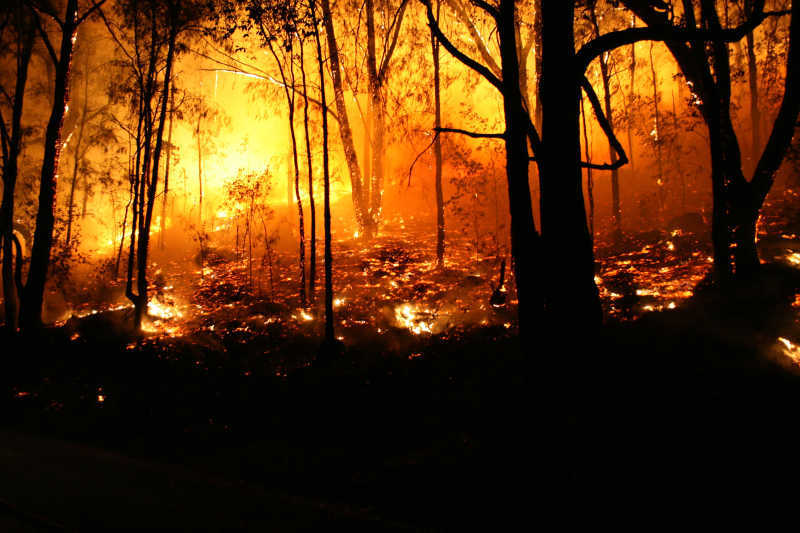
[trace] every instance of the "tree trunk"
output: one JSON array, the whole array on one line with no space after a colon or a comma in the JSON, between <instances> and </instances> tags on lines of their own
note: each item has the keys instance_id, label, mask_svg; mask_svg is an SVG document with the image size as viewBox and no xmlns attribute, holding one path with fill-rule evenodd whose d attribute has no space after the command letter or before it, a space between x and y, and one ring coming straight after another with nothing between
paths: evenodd
<instances>
[{"instance_id":1,"label":"tree trunk","mask_svg":"<svg viewBox=\"0 0 800 533\"><path fill-rule=\"evenodd\" d=\"M309 129L309 112L308 87L306 79L303 44L301 43L299 47L300 51L300 67L301 71L304 100L304 127L308 174L308 185L310 216L310 245L309 268L309 301L313 303L315 295L316 271L316 209L314 197L312 156L311 149L311 143Z\"/></svg>"},{"instance_id":2,"label":"tree trunk","mask_svg":"<svg viewBox=\"0 0 800 533\"><path fill-rule=\"evenodd\" d=\"M39 203L27 282L23 291L20 314L20 326L23 331L31 331L41 327L43 302L52 245L55 220L55 203L58 171L62 145L61 133L70 95L69 88L72 58L74 49L74 41L77 35L78 23L77 16L78 4L77 0L68 0L62 33L59 58L56 70L53 104L46 131L39 192Z\"/></svg>"},{"instance_id":3,"label":"tree trunk","mask_svg":"<svg viewBox=\"0 0 800 533\"><path fill-rule=\"evenodd\" d=\"M659 214L663 216L666 201L663 174L663 163L661 141L661 124L659 102L658 79L653 56L653 43L651 40L649 52L650 65L651 69L652 88L653 108L655 124L654 130L655 134L653 141L656 147L657 169L657 177L656 181L659 201Z\"/></svg>"},{"instance_id":4,"label":"tree trunk","mask_svg":"<svg viewBox=\"0 0 800 533\"><path fill-rule=\"evenodd\" d=\"M370 194L368 213L367 238L371 238L377 233L380 216L382 195L384 166L384 105L382 97L382 84L379 78L375 46L375 36L374 7L373 0L365 0L367 39L367 63L370 113L372 117L371 154L371 174L364 179L369 181Z\"/></svg>"},{"instance_id":5,"label":"tree trunk","mask_svg":"<svg viewBox=\"0 0 800 533\"><path fill-rule=\"evenodd\" d=\"M761 144L760 137L760 133L761 121L759 105L758 84L758 76L756 59L754 47L754 37L753 32L749 32L746 36L747 54L747 61L750 103L751 132L751 157L754 159L758 157ZM744 5L745 11L750 11L752 0L745 0Z\"/></svg>"},{"instance_id":6,"label":"tree trunk","mask_svg":"<svg viewBox=\"0 0 800 533\"><path fill-rule=\"evenodd\" d=\"M320 81L320 100L322 104L323 160L324 232L324 249L325 323L324 338L326 343L331 347L335 341L333 322L334 318L333 312L332 264L331 231L330 186L330 177L328 143L328 111L325 86L324 67L324 61L314 8L312 3L312 16L314 24L314 33L317 55L317 59ZM327 4L327 0L322 1Z\"/></svg>"},{"instance_id":7,"label":"tree trunk","mask_svg":"<svg viewBox=\"0 0 800 533\"><path fill-rule=\"evenodd\" d=\"M543 306L539 268L541 242L534 223L528 175L530 156L528 150L528 132L529 116L524 107L520 88L515 26L515 8L513 0L501 0L497 25L500 39L500 52L502 71L503 102L506 125L505 141L506 151L506 166L511 223L511 248L519 305L519 329L524 340L539 325Z\"/></svg>"},{"instance_id":8,"label":"tree trunk","mask_svg":"<svg viewBox=\"0 0 800 533\"><path fill-rule=\"evenodd\" d=\"M172 145L173 128L175 107L174 102L174 87L170 90L169 130L168 128L167 151L165 165L164 183L162 203L160 243L160 247L163 251L165 244L166 232L167 207L169 188L169 178L171 165Z\"/></svg>"},{"instance_id":9,"label":"tree trunk","mask_svg":"<svg viewBox=\"0 0 800 533\"><path fill-rule=\"evenodd\" d=\"M594 281L594 263L592 239L588 229L581 183L579 110L581 97L575 58L573 27L574 6L572 2L551 2L543 2L543 46L542 87L543 120L542 141L545 149L537 157L541 180L541 221L546 265L543 281L548 322L561 326L568 324L587 326L599 325L602 319L598 290Z\"/></svg>"},{"instance_id":10,"label":"tree trunk","mask_svg":"<svg viewBox=\"0 0 800 533\"><path fill-rule=\"evenodd\" d=\"M362 181L344 96L339 55L329 0L321 0L321 4L323 15L322 19L325 29L327 40L331 74L339 123L339 130L350 177L351 191L355 217L361 233L365 232L367 221L367 207L363 205L362 188Z\"/></svg>"},{"instance_id":11,"label":"tree trunk","mask_svg":"<svg viewBox=\"0 0 800 533\"><path fill-rule=\"evenodd\" d=\"M305 259L305 227L303 207L300 191L300 176L298 156L298 148L294 121L295 105L295 92L288 87L295 87L294 65L292 56L293 52L291 48L286 51L290 55L288 64L290 79L287 79L283 66L270 41L267 41L270 51L278 66L288 107L289 123L294 172L294 188L295 198L298 214L299 243L300 301L302 307L306 307L307 303Z\"/></svg>"},{"instance_id":12,"label":"tree trunk","mask_svg":"<svg viewBox=\"0 0 800 533\"><path fill-rule=\"evenodd\" d=\"M142 316L146 312L148 299L147 266L152 218L158 185L160 156L163 148L163 136L166 122L172 70L177 36L174 20L169 39L159 118L152 161L152 175L149 183L144 225L139 236L139 246L137 251L138 267L137 275L139 303L136 307L136 319L135 328L140 329Z\"/></svg>"},{"instance_id":13,"label":"tree trunk","mask_svg":"<svg viewBox=\"0 0 800 533\"><path fill-rule=\"evenodd\" d=\"M74 162L68 204L67 231L66 229L65 244L68 249L71 241L74 206L74 198L78 177L79 168L82 157L81 148L82 148L84 132L88 115L88 105L89 101L88 92L88 80L89 72L88 55L84 69L83 107L79 121L79 127L74 149Z\"/></svg>"},{"instance_id":14,"label":"tree trunk","mask_svg":"<svg viewBox=\"0 0 800 533\"><path fill-rule=\"evenodd\" d=\"M436 210L437 232L436 262L439 267L444 267L445 237L444 201L443 197L442 170L443 166L441 140L437 132L434 142L435 172ZM435 131L441 128L441 108L439 43L431 29L431 38L434 73L434 97L435 117L434 121ZM439 18L440 2L437 0L436 9L437 23Z\"/></svg>"},{"instance_id":15,"label":"tree trunk","mask_svg":"<svg viewBox=\"0 0 800 533\"><path fill-rule=\"evenodd\" d=\"M604 92L604 102L606 118L612 133L614 129L614 124L610 83L609 63L610 53L601 55L599 59L601 76ZM618 243L622 236L621 223L620 193L619 188L619 172L617 168L613 168L611 172L612 206L613 238ZM595 38L600 37L600 29L596 11L596 3L592 2L589 7L589 13L593 28ZM609 156L613 166L618 160L618 156L609 139ZM591 182L591 169L589 169L589 179ZM591 222L592 233L594 225Z\"/></svg>"},{"instance_id":16,"label":"tree trunk","mask_svg":"<svg viewBox=\"0 0 800 533\"><path fill-rule=\"evenodd\" d=\"M14 214L14 198L18 169L18 161L21 150L22 136L21 120L29 66L33 48L35 34L32 27L25 28L24 23L29 22L22 12L25 8L21 6L18 9L19 17L19 32L25 31L18 44L16 79L11 120L11 132L7 147L3 169L3 195L0 207L0 242L2 242L2 278L6 329L15 333L17 324L17 290L14 279L13 228ZM17 255L17 263L23 259Z\"/></svg>"},{"instance_id":17,"label":"tree trunk","mask_svg":"<svg viewBox=\"0 0 800 533\"><path fill-rule=\"evenodd\" d=\"M756 245L756 227L759 212L774 182L775 175L791 144L800 114L800 44L800 2L793 2L791 15L789 45L783 96L779 110L768 139L749 186L742 184L735 188L732 196L733 218L735 224L734 239L736 244L735 259L736 276L748 276L755 272L760 266Z\"/></svg>"}]
</instances>

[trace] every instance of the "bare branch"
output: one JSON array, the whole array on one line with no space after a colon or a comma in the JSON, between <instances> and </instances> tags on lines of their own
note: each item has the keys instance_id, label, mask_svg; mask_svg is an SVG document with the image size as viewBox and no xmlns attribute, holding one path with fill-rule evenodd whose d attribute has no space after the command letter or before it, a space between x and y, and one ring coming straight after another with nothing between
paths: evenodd
<instances>
[{"instance_id":1,"label":"bare branch","mask_svg":"<svg viewBox=\"0 0 800 533\"><path fill-rule=\"evenodd\" d=\"M83 15L78 18L76 25L80 25L94 12L100 8L107 0L101 0L98 2L93 2L93 4Z\"/></svg>"},{"instance_id":2,"label":"bare branch","mask_svg":"<svg viewBox=\"0 0 800 533\"><path fill-rule=\"evenodd\" d=\"M465 11L459 0L445 0L455 12L457 16L466 27L470 37L476 46L483 60L489 68L499 79L503 76L500 68L488 49L486 44L474 24Z\"/></svg>"},{"instance_id":3,"label":"bare branch","mask_svg":"<svg viewBox=\"0 0 800 533\"><path fill-rule=\"evenodd\" d=\"M505 139L507 134L503 133L488 133L474 132L456 128L452 128L442 127L440 128L434 128L434 132L435 131L439 133L456 133L465 135L474 138L488 138Z\"/></svg>"},{"instance_id":4,"label":"bare branch","mask_svg":"<svg viewBox=\"0 0 800 533\"><path fill-rule=\"evenodd\" d=\"M388 31L390 33L394 31L388 50L384 44L383 56L380 62L380 66L378 70L378 78L382 80L385 77L388 66L398 41L399 34L408 0L403 0L401 4L396 12L392 22Z\"/></svg>"},{"instance_id":5,"label":"bare branch","mask_svg":"<svg viewBox=\"0 0 800 533\"><path fill-rule=\"evenodd\" d=\"M619 47L642 41L664 41L697 42L713 41L724 42L735 42L740 40L752 31L768 17L783 15L785 11L773 11L767 12L763 11L764 0L760 0L747 20L739 26L732 28L709 30L692 27L677 27L666 21L662 24L616 31L608 33L594 39L586 44L577 52L576 56L579 73L583 73L592 61L604 53ZM629 7L638 2L633 0L624 3Z\"/></svg>"},{"instance_id":6,"label":"bare branch","mask_svg":"<svg viewBox=\"0 0 800 533\"><path fill-rule=\"evenodd\" d=\"M469 0L471 4L481 9L491 16L492 18L497 19L499 16L499 12L498 8L492 5L484 0Z\"/></svg>"},{"instance_id":7,"label":"bare branch","mask_svg":"<svg viewBox=\"0 0 800 533\"><path fill-rule=\"evenodd\" d=\"M602 109L600 101L588 79L584 75L581 81L581 85L591 104L597 119L611 146L618 155L619 159L615 162L611 164L594 164L581 162L582 168L590 168L600 170L616 170L629 162L626 154L620 142L616 137L610 124Z\"/></svg>"},{"instance_id":8,"label":"bare branch","mask_svg":"<svg viewBox=\"0 0 800 533\"><path fill-rule=\"evenodd\" d=\"M430 0L420 0L425 6L428 19L428 24L438 40L445 48L448 52L464 64L482 76L497 89L502 92L502 83L499 78L492 73L489 69L468 56L456 48L451 42L443 33L438 25L432 11Z\"/></svg>"},{"instance_id":9,"label":"bare branch","mask_svg":"<svg viewBox=\"0 0 800 533\"><path fill-rule=\"evenodd\" d=\"M61 20L58 15L53 9L51 5L45 3L45 4L29 0L25 3L34 11L44 13L50 17L63 29L64 25L64 21Z\"/></svg>"},{"instance_id":10,"label":"bare branch","mask_svg":"<svg viewBox=\"0 0 800 533\"><path fill-rule=\"evenodd\" d=\"M58 55L57 55L53 46L42 24L37 12L34 9L33 17L36 23L38 30L47 49L51 59L56 66L59 61ZM61 26L63 31L63 23Z\"/></svg>"}]
</instances>

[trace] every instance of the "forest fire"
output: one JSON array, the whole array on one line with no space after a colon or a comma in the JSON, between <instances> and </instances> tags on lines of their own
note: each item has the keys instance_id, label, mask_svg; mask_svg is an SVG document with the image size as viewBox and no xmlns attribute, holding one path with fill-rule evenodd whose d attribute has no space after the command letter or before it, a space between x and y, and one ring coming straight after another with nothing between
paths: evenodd
<instances>
[{"instance_id":1,"label":"forest fire","mask_svg":"<svg viewBox=\"0 0 800 533\"><path fill-rule=\"evenodd\" d=\"M202 496L169 482L194 502L175 529L208 527L196 502L217 502L208 513L280 493L287 503L265 505L267 530L313 529L334 516L345 525L399 525L401 529L469 529L477 523L451 520L465 509L484 509L486 487L518 486L518 480L491 478L548 458L525 475L551 490L587 479L624 479L604 472L612 463L640 475L628 443L641 441L640 426L669 427L682 443L726 425L758 436L768 433L760 416L800 402L800 103L800 4L789 0L366 0L362 3L314 0L8 0L0 8L0 131L2 186L0 205L0 365L0 409L10 425L51 438L66 438L154 461L178 457L236 481L213 482ZM13 515L65 529L110 529L79 512L49 521L50 503ZM0 530L9 500L0 481ZM604 461L581 456L573 440ZM250 515L237 511L222 530ZM83 488L109 485L87 477ZM668 466L649 464L647 476ZM19 463L45 469L48 461ZM608 431L608 443L590 440Z\"/></svg>"}]
</instances>

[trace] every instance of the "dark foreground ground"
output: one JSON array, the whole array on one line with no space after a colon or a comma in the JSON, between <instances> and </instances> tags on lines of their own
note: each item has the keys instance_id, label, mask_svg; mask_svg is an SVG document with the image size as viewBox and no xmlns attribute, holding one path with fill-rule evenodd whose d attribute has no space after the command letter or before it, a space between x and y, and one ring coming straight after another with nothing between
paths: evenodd
<instances>
[{"instance_id":1,"label":"dark foreground ground","mask_svg":"<svg viewBox=\"0 0 800 533\"><path fill-rule=\"evenodd\" d=\"M556 518L566 524L572 520L629 519L641 512L664 518L710 510L712 499L735 509L737 500L796 483L800 374L777 340L797 332L795 296L800 290L798 270L768 264L759 278L723 290L698 290L689 302L675 310L651 313L636 321L608 324L601 331L550 330L522 347L504 327L474 328L456 335L422 337L390 347L355 342L335 361L277 374L240 359L236 350L217 350L201 343L163 344L83 331L77 343L66 326L29 339L3 339L0 417L0 530L135 528L297 530L345 528L368 531L391 530L505 529L508 524ZM315 353L314 343L296 342L290 348Z\"/></svg>"}]
</instances>

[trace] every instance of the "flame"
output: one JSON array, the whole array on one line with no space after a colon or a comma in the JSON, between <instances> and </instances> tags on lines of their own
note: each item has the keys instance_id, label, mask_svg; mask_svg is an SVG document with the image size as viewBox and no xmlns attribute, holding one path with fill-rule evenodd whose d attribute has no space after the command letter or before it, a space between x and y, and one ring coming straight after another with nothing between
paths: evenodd
<instances>
[{"instance_id":1,"label":"flame","mask_svg":"<svg viewBox=\"0 0 800 533\"><path fill-rule=\"evenodd\" d=\"M147 311L149 316L161 319L166 319L179 318L183 316L181 312L173 305L168 305L161 302L154 298L148 302Z\"/></svg>"},{"instance_id":2,"label":"flame","mask_svg":"<svg viewBox=\"0 0 800 533\"><path fill-rule=\"evenodd\" d=\"M432 311L428 310L419 310L416 305L406 303L395 308L395 319L399 327L407 329L417 336L423 333L433 333L433 322L425 320L432 315ZM421 319L418 315L423 315Z\"/></svg>"}]
</instances>

